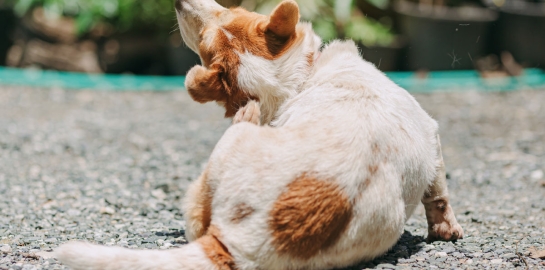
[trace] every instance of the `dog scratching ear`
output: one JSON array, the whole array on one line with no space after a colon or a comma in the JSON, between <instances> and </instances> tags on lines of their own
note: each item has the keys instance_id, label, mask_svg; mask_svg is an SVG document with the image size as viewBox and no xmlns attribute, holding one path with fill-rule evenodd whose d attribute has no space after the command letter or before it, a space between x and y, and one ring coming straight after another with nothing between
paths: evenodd
<instances>
[{"instance_id":1,"label":"dog scratching ear","mask_svg":"<svg viewBox=\"0 0 545 270\"><path fill-rule=\"evenodd\" d=\"M224 90L224 86L220 78L220 72L219 67L215 67L213 66L209 69L199 65L192 68L188 73L186 77L185 85L188 92L193 99L194 100L200 103L204 103L212 101L224 101L226 98L226 94Z\"/></svg>"},{"instance_id":2,"label":"dog scratching ear","mask_svg":"<svg viewBox=\"0 0 545 270\"><path fill-rule=\"evenodd\" d=\"M285 0L278 5L273 11L270 16L269 23L267 27L269 31L281 37L289 37L295 33L297 23L299 22L299 8L297 4L294 0Z\"/></svg>"}]
</instances>

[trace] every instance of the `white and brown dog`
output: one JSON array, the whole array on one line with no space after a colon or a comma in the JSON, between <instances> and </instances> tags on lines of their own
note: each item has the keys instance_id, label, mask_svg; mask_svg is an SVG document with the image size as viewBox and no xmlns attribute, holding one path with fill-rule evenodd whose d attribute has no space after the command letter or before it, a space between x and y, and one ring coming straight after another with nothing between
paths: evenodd
<instances>
[{"instance_id":1,"label":"white and brown dog","mask_svg":"<svg viewBox=\"0 0 545 270\"><path fill-rule=\"evenodd\" d=\"M192 242L179 249L163 251L140 251L75 243L65 244L55 252L61 261L74 269L325 269L346 266L381 255L394 245L402 233L405 223L421 200L424 204L429 226L429 240L454 240L463 237L463 231L457 222L449 202L437 124L419 105L411 95L391 81L371 64L362 60L354 43L349 41L336 41L329 44L320 53L321 41L313 32L310 24L299 22L299 10L295 1L285 0L268 16L251 13L240 8L226 9L211 0L176 0L177 16L183 38L189 47L200 55L203 65L194 67L188 74L186 85L191 96L198 102L215 101L225 106L227 117L235 117L233 126L228 129L215 148L202 175L189 189L185 200L186 236Z\"/></svg>"}]
</instances>

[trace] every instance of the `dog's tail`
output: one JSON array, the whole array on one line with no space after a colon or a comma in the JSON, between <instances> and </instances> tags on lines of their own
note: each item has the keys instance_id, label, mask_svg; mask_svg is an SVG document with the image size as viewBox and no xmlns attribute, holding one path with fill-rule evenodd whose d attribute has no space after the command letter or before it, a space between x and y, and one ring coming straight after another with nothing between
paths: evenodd
<instances>
[{"instance_id":1,"label":"dog's tail","mask_svg":"<svg viewBox=\"0 0 545 270\"><path fill-rule=\"evenodd\" d=\"M223 244L216 238L212 236L204 236L196 241L177 249L163 250L134 250L117 247L110 247L94 245L82 242L70 242L61 246L54 251L54 256L65 265L75 270L121 270L125 269L136 270L149 270L153 269L164 270L205 270L234 269L234 261Z\"/></svg>"}]
</instances>

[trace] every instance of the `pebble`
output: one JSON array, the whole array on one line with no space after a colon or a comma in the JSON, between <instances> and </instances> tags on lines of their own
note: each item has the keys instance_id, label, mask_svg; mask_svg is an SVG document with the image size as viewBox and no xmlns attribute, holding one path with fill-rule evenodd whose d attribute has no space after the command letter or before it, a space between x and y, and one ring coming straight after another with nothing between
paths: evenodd
<instances>
[{"instance_id":1,"label":"pebble","mask_svg":"<svg viewBox=\"0 0 545 270\"><path fill-rule=\"evenodd\" d=\"M11 247L9 245L4 245L0 247L0 251L6 253L12 252L10 251L12 250Z\"/></svg>"},{"instance_id":2,"label":"pebble","mask_svg":"<svg viewBox=\"0 0 545 270\"><path fill-rule=\"evenodd\" d=\"M111 215L115 214L115 209L111 207L101 207L99 212L102 214L107 214Z\"/></svg>"},{"instance_id":3,"label":"pebble","mask_svg":"<svg viewBox=\"0 0 545 270\"><path fill-rule=\"evenodd\" d=\"M435 255L435 257L447 257L447 253L445 252L436 252Z\"/></svg>"},{"instance_id":4,"label":"pebble","mask_svg":"<svg viewBox=\"0 0 545 270\"><path fill-rule=\"evenodd\" d=\"M507 254L503 254L499 257L501 258L509 260L510 259L518 258L518 256L516 254L512 253L505 253Z\"/></svg>"},{"instance_id":5,"label":"pebble","mask_svg":"<svg viewBox=\"0 0 545 270\"><path fill-rule=\"evenodd\" d=\"M504 261L501 259L494 259L489 262L492 264L500 264Z\"/></svg>"},{"instance_id":6,"label":"pebble","mask_svg":"<svg viewBox=\"0 0 545 270\"><path fill-rule=\"evenodd\" d=\"M531 173L531 178L534 180L539 180L543 179L544 173L542 170L536 170Z\"/></svg>"}]
</instances>

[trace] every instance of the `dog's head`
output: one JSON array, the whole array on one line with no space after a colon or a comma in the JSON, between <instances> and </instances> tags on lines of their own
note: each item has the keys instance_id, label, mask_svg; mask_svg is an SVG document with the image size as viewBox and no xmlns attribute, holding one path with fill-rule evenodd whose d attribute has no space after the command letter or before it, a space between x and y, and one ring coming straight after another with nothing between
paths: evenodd
<instances>
[{"instance_id":1,"label":"dog's head","mask_svg":"<svg viewBox=\"0 0 545 270\"><path fill-rule=\"evenodd\" d=\"M191 69L186 78L186 88L193 99L201 103L215 101L226 107L226 117L232 116L251 99L258 100L273 110L278 107L271 104L283 101L288 92L292 91L305 81L303 77L308 74L315 54L319 49L321 42L308 24L299 23L299 9L296 1L290 0L282 1L268 17L239 8L226 9L212 0L175 0L176 13L181 33L185 43L200 56L202 64ZM275 112L269 112L262 106L262 113L271 114Z\"/></svg>"}]
</instances>

